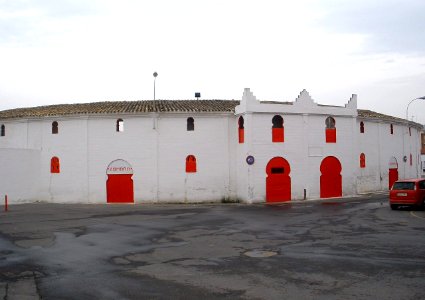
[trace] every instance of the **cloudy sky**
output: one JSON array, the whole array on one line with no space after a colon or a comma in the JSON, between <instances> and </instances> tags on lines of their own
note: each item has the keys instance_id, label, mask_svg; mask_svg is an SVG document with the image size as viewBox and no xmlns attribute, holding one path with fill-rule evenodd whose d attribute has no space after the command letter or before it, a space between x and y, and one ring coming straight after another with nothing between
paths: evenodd
<instances>
[{"instance_id":1,"label":"cloudy sky","mask_svg":"<svg viewBox=\"0 0 425 300\"><path fill-rule=\"evenodd\" d=\"M240 99L244 88L249 87L260 100L294 101L302 89L306 89L317 103L343 106L353 93L358 94L359 107L405 118L407 103L415 97L425 96L425 0L299 0L295 1L269 0L145 0L0 0L0 110L11 108L51 104L119 100L136 100L153 99L153 71L159 72L156 82L156 99L194 99L194 92L201 92L203 99ZM409 118L425 124L425 101L417 100L409 107Z\"/></svg>"}]
</instances>

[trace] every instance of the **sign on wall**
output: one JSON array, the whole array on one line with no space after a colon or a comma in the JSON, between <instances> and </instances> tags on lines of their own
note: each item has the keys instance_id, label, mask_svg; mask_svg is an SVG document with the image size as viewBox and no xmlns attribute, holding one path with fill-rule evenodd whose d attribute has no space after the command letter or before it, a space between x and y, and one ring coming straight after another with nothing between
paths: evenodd
<instances>
[{"instance_id":1,"label":"sign on wall","mask_svg":"<svg viewBox=\"0 0 425 300\"><path fill-rule=\"evenodd\" d=\"M114 174L133 174L133 170L131 165L126 161L121 159L118 159L113 161L108 165L106 173L109 175Z\"/></svg>"},{"instance_id":2,"label":"sign on wall","mask_svg":"<svg viewBox=\"0 0 425 300\"><path fill-rule=\"evenodd\" d=\"M396 159L395 157L391 157L389 161L389 169L396 169L398 168L398 164Z\"/></svg>"},{"instance_id":3,"label":"sign on wall","mask_svg":"<svg viewBox=\"0 0 425 300\"><path fill-rule=\"evenodd\" d=\"M248 157L247 155L246 161L248 165L253 165L255 161L254 157L250 155Z\"/></svg>"}]
</instances>

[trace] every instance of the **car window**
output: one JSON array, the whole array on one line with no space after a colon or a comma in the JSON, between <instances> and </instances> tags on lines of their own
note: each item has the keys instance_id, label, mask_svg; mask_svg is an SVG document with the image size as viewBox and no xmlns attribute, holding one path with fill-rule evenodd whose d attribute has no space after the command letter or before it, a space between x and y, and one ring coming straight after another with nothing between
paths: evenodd
<instances>
[{"instance_id":1,"label":"car window","mask_svg":"<svg viewBox=\"0 0 425 300\"><path fill-rule=\"evenodd\" d=\"M425 189L425 180L421 181L419 183L419 188L421 189Z\"/></svg>"},{"instance_id":2,"label":"car window","mask_svg":"<svg viewBox=\"0 0 425 300\"><path fill-rule=\"evenodd\" d=\"M415 186L415 182L395 182L393 188L393 190L414 190Z\"/></svg>"}]
</instances>

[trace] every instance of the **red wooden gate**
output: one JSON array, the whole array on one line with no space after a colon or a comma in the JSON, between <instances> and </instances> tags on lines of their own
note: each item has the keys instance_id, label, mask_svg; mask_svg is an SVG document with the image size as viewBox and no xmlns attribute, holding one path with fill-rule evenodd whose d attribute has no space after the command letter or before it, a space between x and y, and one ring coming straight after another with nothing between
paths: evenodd
<instances>
[{"instance_id":1,"label":"red wooden gate","mask_svg":"<svg viewBox=\"0 0 425 300\"><path fill-rule=\"evenodd\" d=\"M389 185L389 189L391 189L394 183L394 182L398 180L398 165L397 161L395 157L391 157L389 161L389 179L388 181Z\"/></svg>"},{"instance_id":2,"label":"red wooden gate","mask_svg":"<svg viewBox=\"0 0 425 300\"><path fill-rule=\"evenodd\" d=\"M131 165L125 161L120 159L114 161L108 166L107 170L107 174L108 178L106 183L107 193L107 203L134 203L133 179L132 181L133 171Z\"/></svg>"},{"instance_id":3,"label":"red wooden gate","mask_svg":"<svg viewBox=\"0 0 425 300\"><path fill-rule=\"evenodd\" d=\"M394 183L394 182L398 180L398 169L389 169L389 189L391 189Z\"/></svg>"},{"instance_id":4,"label":"red wooden gate","mask_svg":"<svg viewBox=\"0 0 425 300\"><path fill-rule=\"evenodd\" d=\"M337 158L332 156L327 156L322 162L320 168L321 173L320 180L320 198L341 197L342 195L342 179L341 172L342 168L340 163Z\"/></svg>"},{"instance_id":5,"label":"red wooden gate","mask_svg":"<svg viewBox=\"0 0 425 300\"><path fill-rule=\"evenodd\" d=\"M276 202L291 201L291 179L289 175L290 171L290 165L284 158L280 157L274 157L268 162L266 169L267 176L266 181L266 202Z\"/></svg>"}]
</instances>

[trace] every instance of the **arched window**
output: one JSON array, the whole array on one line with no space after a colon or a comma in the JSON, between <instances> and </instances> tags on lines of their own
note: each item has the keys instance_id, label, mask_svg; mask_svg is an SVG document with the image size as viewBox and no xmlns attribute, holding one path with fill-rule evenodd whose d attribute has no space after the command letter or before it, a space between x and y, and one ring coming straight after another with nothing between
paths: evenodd
<instances>
[{"instance_id":1,"label":"arched window","mask_svg":"<svg viewBox=\"0 0 425 300\"><path fill-rule=\"evenodd\" d=\"M284 135L283 118L279 115L275 115L272 119L272 125L273 123L272 130L272 142L284 142Z\"/></svg>"},{"instance_id":2,"label":"arched window","mask_svg":"<svg viewBox=\"0 0 425 300\"><path fill-rule=\"evenodd\" d=\"M194 118L190 117L188 118L187 119L187 131L194 131Z\"/></svg>"},{"instance_id":3,"label":"arched window","mask_svg":"<svg viewBox=\"0 0 425 300\"><path fill-rule=\"evenodd\" d=\"M124 123L123 119L118 119L116 122L116 131L119 132L123 132L124 130Z\"/></svg>"},{"instance_id":4,"label":"arched window","mask_svg":"<svg viewBox=\"0 0 425 300\"><path fill-rule=\"evenodd\" d=\"M244 143L244 119L241 115L238 120L238 131L239 143Z\"/></svg>"},{"instance_id":5,"label":"arched window","mask_svg":"<svg viewBox=\"0 0 425 300\"><path fill-rule=\"evenodd\" d=\"M325 122L326 126L326 133L325 131L326 137L326 143L336 143L336 134L335 119L332 117L327 117Z\"/></svg>"},{"instance_id":6,"label":"arched window","mask_svg":"<svg viewBox=\"0 0 425 300\"><path fill-rule=\"evenodd\" d=\"M58 123L59 122L56 121L52 122L52 134L58 134Z\"/></svg>"},{"instance_id":7,"label":"arched window","mask_svg":"<svg viewBox=\"0 0 425 300\"><path fill-rule=\"evenodd\" d=\"M390 133L393 134L394 132L393 128L393 124L390 124Z\"/></svg>"},{"instance_id":8,"label":"arched window","mask_svg":"<svg viewBox=\"0 0 425 300\"><path fill-rule=\"evenodd\" d=\"M57 157L52 157L51 160L51 173L60 173L60 165L59 158Z\"/></svg>"},{"instance_id":9,"label":"arched window","mask_svg":"<svg viewBox=\"0 0 425 300\"><path fill-rule=\"evenodd\" d=\"M188 155L186 158L186 173L193 173L197 171L196 160L195 156L193 155Z\"/></svg>"},{"instance_id":10,"label":"arched window","mask_svg":"<svg viewBox=\"0 0 425 300\"><path fill-rule=\"evenodd\" d=\"M1 131L0 136L5 136L5 126L3 123L1 126Z\"/></svg>"},{"instance_id":11,"label":"arched window","mask_svg":"<svg viewBox=\"0 0 425 300\"><path fill-rule=\"evenodd\" d=\"M365 168L366 166L365 154L363 153L361 153L360 156L360 168Z\"/></svg>"},{"instance_id":12,"label":"arched window","mask_svg":"<svg viewBox=\"0 0 425 300\"><path fill-rule=\"evenodd\" d=\"M364 123L362 120L360 123L360 133L364 133Z\"/></svg>"}]
</instances>

